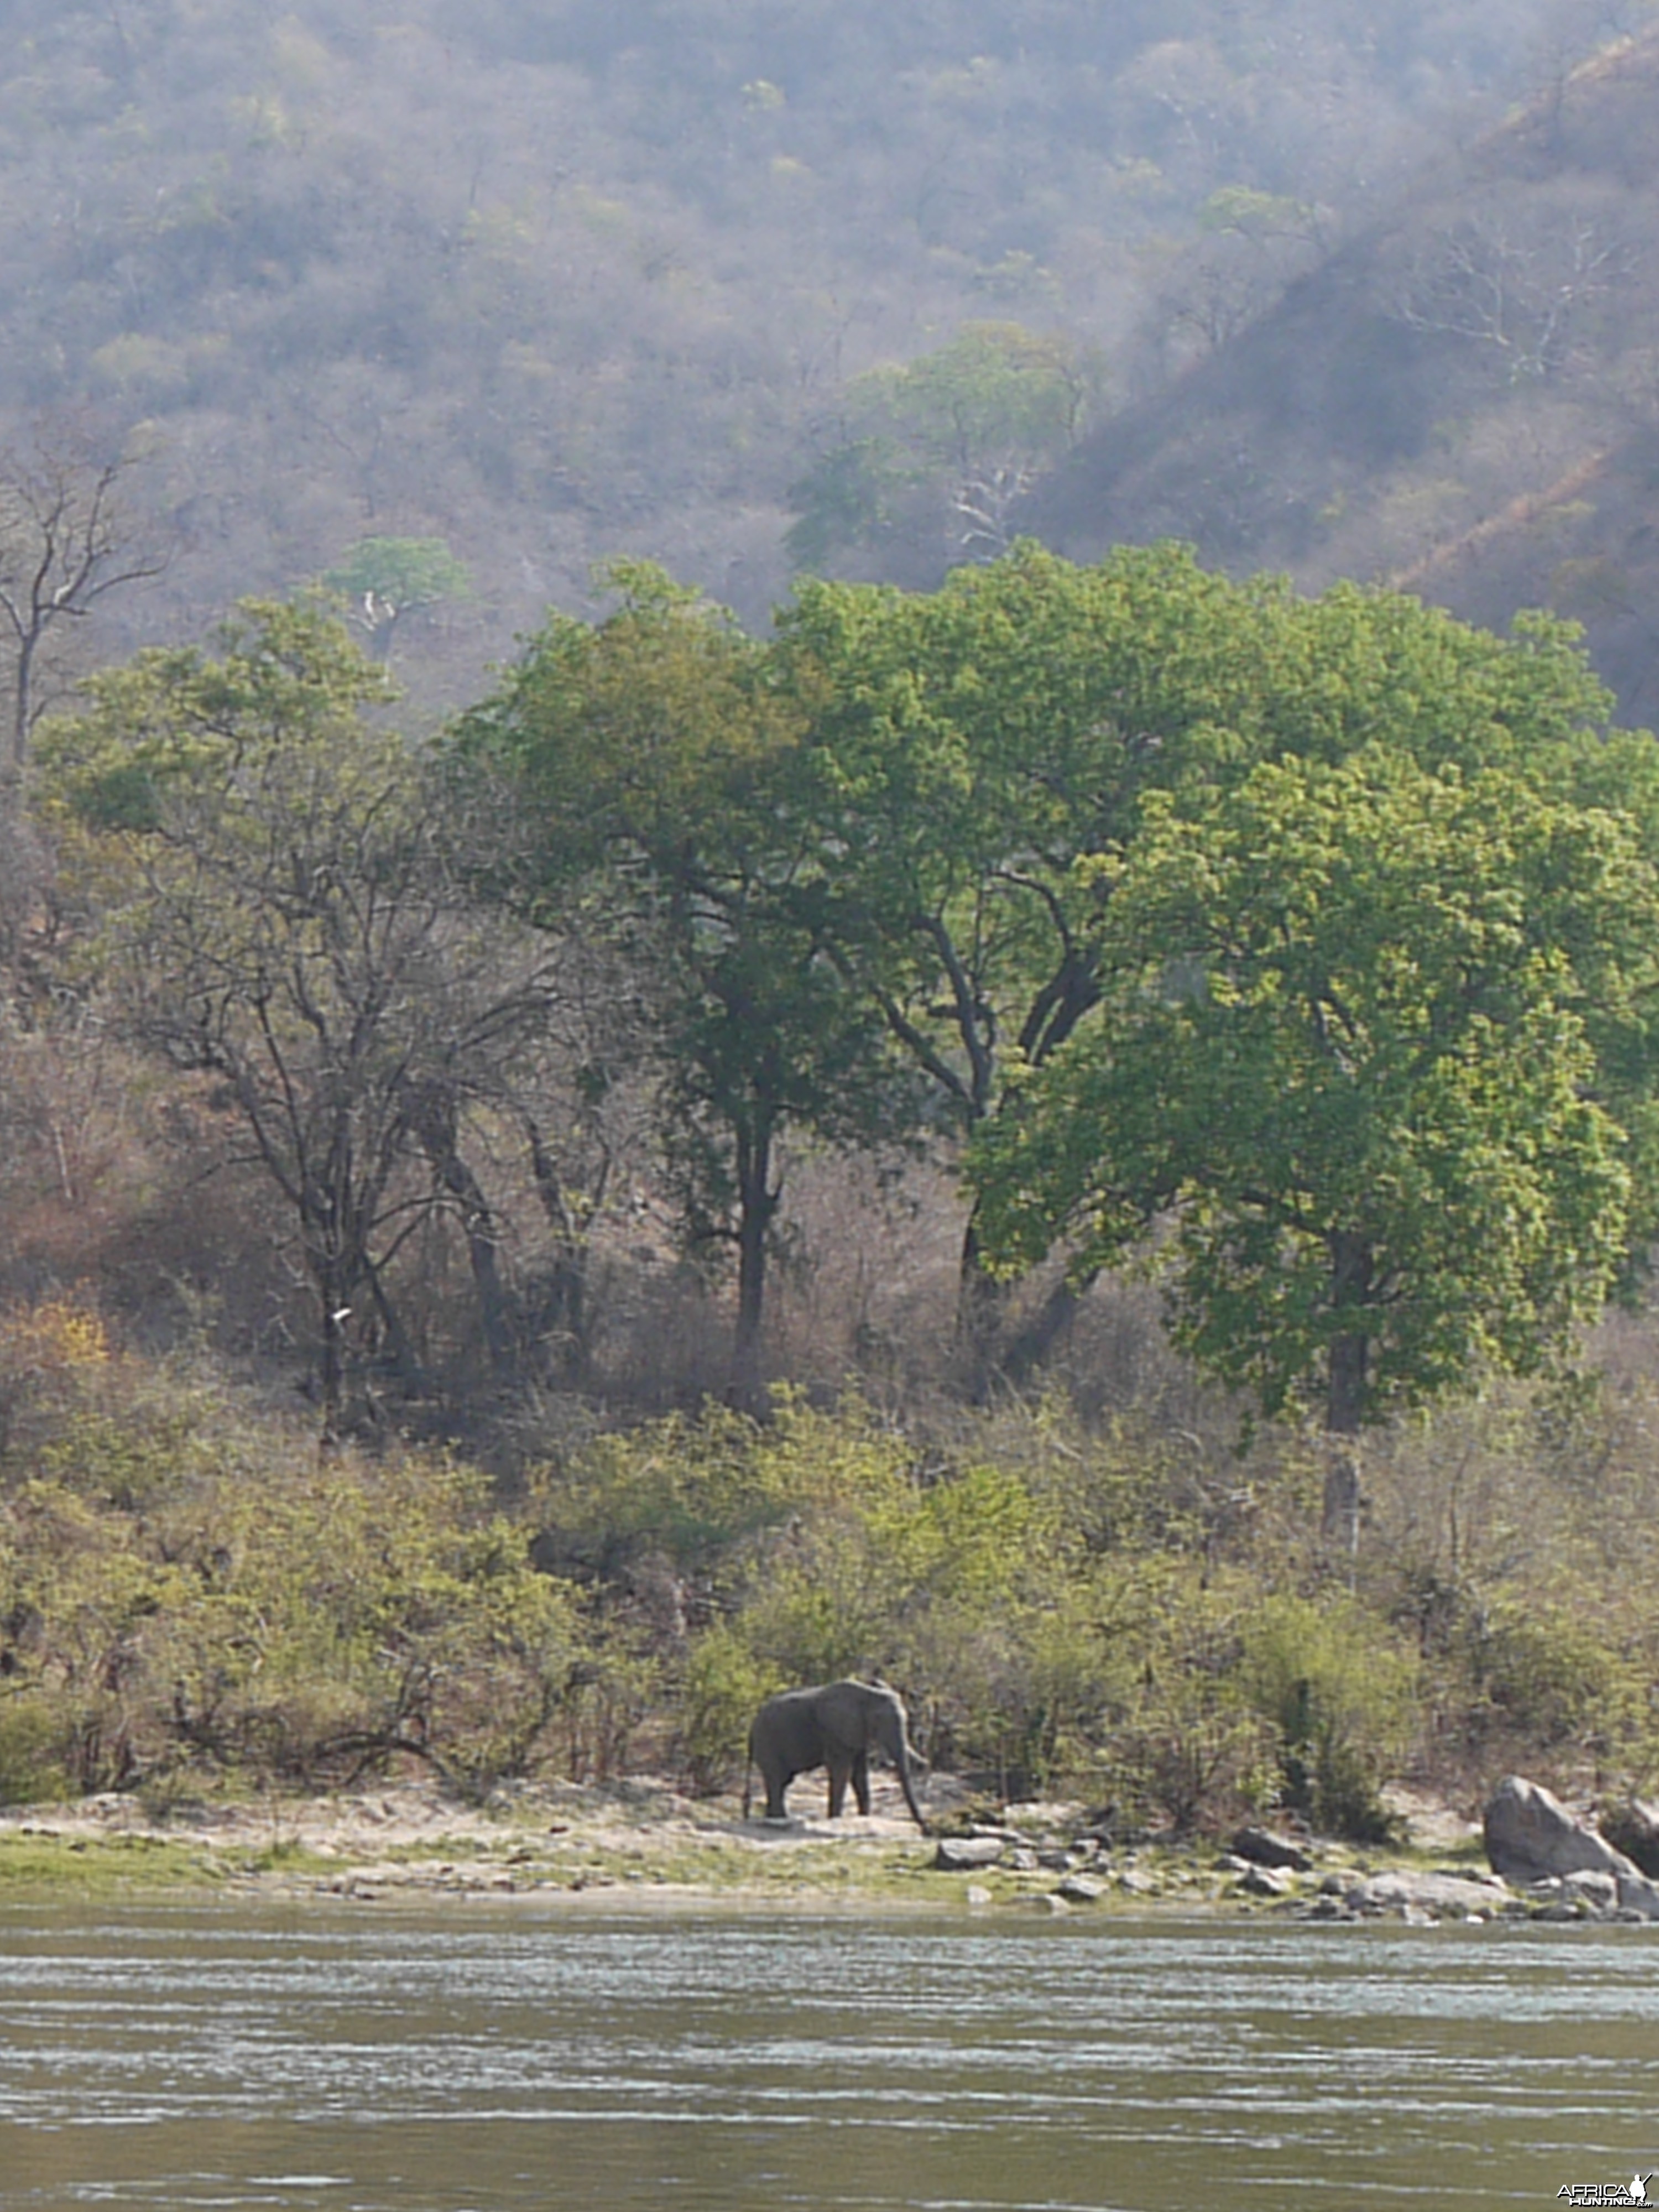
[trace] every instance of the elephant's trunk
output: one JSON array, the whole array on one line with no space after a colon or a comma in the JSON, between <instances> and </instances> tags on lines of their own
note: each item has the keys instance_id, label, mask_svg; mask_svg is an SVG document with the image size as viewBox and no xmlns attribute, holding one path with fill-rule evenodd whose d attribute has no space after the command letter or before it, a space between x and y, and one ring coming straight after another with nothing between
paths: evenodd
<instances>
[{"instance_id":1,"label":"elephant's trunk","mask_svg":"<svg viewBox=\"0 0 1659 2212\"><path fill-rule=\"evenodd\" d=\"M896 1765L902 1789L909 1811L924 1836L931 1832L918 1804L912 1780L912 1754L907 1741L901 1735Z\"/></svg>"}]
</instances>

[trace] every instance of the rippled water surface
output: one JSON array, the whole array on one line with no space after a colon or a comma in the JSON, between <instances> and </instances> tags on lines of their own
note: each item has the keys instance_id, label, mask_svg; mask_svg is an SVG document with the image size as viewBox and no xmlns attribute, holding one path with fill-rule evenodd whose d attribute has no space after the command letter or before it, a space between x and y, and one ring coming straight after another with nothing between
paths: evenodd
<instances>
[{"instance_id":1,"label":"rippled water surface","mask_svg":"<svg viewBox=\"0 0 1659 2212\"><path fill-rule=\"evenodd\" d=\"M748 2212L748 2207L938 2208L938 2212L1150 2212L1213 2203L1280 2212L1406 2205L1545 2205L1565 2183L1609 2183L1659 2166L1659 1929L1349 1929L1237 1924L701 1917L596 1917L515 1904L458 1907L444 1917L319 1905L283 1913L246 1908L0 1913L0 2212L78 2207L318 2207L318 2212L493 2212L569 2204L619 2212Z\"/></svg>"}]
</instances>

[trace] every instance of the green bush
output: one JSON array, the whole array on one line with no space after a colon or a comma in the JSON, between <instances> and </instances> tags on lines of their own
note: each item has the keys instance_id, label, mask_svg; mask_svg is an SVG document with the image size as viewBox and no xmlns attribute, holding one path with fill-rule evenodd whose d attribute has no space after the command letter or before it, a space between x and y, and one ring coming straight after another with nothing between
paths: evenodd
<instances>
[{"instance_id":1,"label":"green bush","mask_svg":"<svg viewBox=\"0 0 1659 2212\"><path fill-rule=\"evenodd\" d=\"M1463 1408L1458 1465L1446 1474L1426 1426L1378 1463L1377 1505L1358 1595L1287 1592L1314 1512L1301 1446L1257 1440L1249 1480L1236 1481L1197 1436L1157 1441L1125 1420L1092 1438L1054 1403L948 1418L942 1442L919 1443L854 1402L827 1413L783 1393L766 1423L718 1408L594 1440L503 1512L485 1476L440 1455L396 1449L318 1462L313 1437L251 1418L220 1389L117 1353L82 1308L69 1303L0 1317L0 1400L12 1393L12 1450L0 1454L0 1796L118 1786L177 1792L209 1773L301 1785L331 1784L416 1757L469 1795L550 1765L589 1779L619 1774L642 1745L710 1790L734 1772L754 1708L772 1688L879 1670L901 1688L933 1761L1016 1792L1080 1794L1189 1828L1277 1801L1358 1838L1382 1833L1382 1785L1418 1747L1619 1761L1632 1776L1651 1770L1659 1638L1641 1601L1642 1568L1604 1573L1648 1524L1637 1403L1605 1479L1556 1490L1529 1550L1514 1541L1513 1498L1553 1477L1509 1457L1532 1431ZM674 1584L671 1620L640 1603L640 1570L653 1564ZM536 1571L530 1540L550 1530L580 1585ZM1462 1571L1473 1513L1482 1532L1482 1574ZM1606 1589L1594 1610L1555 1593L1596 1584Z\"/></svg>"},{"instance_id":2,"label":"green bush","mask_svg":"<svg viewBox=\"0 0 1659 2212\"><path fill-rule=\"evenodd\" d=\"M725 1784L735 1765L744 1759L750 1721L764 1698L785 1684L754 1654L738 1630L724 1622L710 1627L694 1641L687 1662L680 1711L680 1744L690 1786L700 1794L712 1794Z\"/></svg>"},{"instance_id":3,"label":"green bush","mask_svg":"<svg viewBox=\"0 0 1659 2212\"><path fill-rule=\"evenodd\" d=\"M1378 1792L1407 1750L1416 1717L1416 1662L1384 1627L1349 1597L1333 1597L1322 1602L1283 1594L1267 1597L1255 1609L1245 1630L1240 1670L1241 1688L1250 1708L1273 1730L1280 1770L1280 1802L1308 1816L1317 1829L1362 1841L1382 1840L1390 1826Z\"/></svg>"},{"instance_id":4,"label":"green bush","mask_svg":"<svg viewBox=\"0 0 1659 2212\"><path fill-rule=\"evenodd\" d=\"M528 1765L577 1677L589 1636L579 1598L531 1566L522 1529L489 1510L483 1478L419 1455L319 1466L299 1454L255 1484L222 1479L142 1516L53 1480L23 1482L0 1501L5 1666L49 1714L76 1787L120 1786L185 1764L246 1768L306 1784L343 1778L405 1753L419 1756L462 1787L478 1790Z\"/></svg>"},{"instance_id":5,"label":"green bush","mask_svg":"<svg viewBox=\"0 0 1659 2212\"><path fill-rule=\"evenodd\" d=\"M1557 1601L1507 1597L1492 1604L1473 1647L1473 1672L1487 1705L1506 1727L1539 1747L1553 1749L1571 1744L1592 1750L1634 1749L1645 1729L1647 1673L1621 1646L1615 1623L1600 1621L1583 1607Z\"/></svg>"},{"instance_id":6,"label":"green bush","mask_svg":"<svg viewBox=\"0 0 1659 2212\"><path fill-rule=\"evenodd\" d=\"M60 1722L43 1703L26 1694L0 1700L0 1805L32 1803L63 1796L70 1787Z\"/></svg>"}]
</instances>

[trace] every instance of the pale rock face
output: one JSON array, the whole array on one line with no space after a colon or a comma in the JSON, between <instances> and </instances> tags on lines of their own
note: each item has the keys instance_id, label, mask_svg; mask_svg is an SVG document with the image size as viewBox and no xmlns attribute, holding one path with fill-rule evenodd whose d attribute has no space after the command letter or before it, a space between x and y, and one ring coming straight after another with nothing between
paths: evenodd
<instances>
[{"instance_id":1,"label":"pale rock face","mask_svg":"<svg viewBox=\"0 0 1659 2212\"><path fill-rule=\"evenodd\" d=\"M1619 1906L1659 1919L1659 1887L1587 1824L1575 1818L1548 1790L1516 1775L1501 1782L1485 1810L1484 1830L1488 1859L1495 1873L1522 1883L1590 1873L1609 1875L1616 1884Z\"/></svg>"}]
</instances>

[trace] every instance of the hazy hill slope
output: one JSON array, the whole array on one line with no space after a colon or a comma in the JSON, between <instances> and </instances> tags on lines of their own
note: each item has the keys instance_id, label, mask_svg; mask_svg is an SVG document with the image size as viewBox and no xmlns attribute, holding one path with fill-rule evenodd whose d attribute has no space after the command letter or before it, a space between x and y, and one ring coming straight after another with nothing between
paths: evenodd
<instances>
[{"instance_id":1,"label":"hazy hill slope","mask_svg":"<svg viewBox=\"0 0 1659 2212\"><path fill-rule=\"evenodd\" d=\"M1 7L0 166L9 221L0 288L0 438L68 410L151 454L143 489L176 548L168 578L128 626L177 635L242 591L291 587L363 533L445 537L473 571L477 597L400 647L432 685L464 689L550 599L580 599L591 560L618 551L656 556L759 620L786 586L789 486L844 433L845 393L861 372L925 354L978 317L1060 336L1121 390L1142 346L1179 359L1195 298L1208 327L1273 295L1359 197L1424 158L1451 117L1521 69L1533 34L1561 0L1393 0L1382 8L1317 0L937 0L899 9L864 0L63 0L48 12ZM1243 240L1216 205L1268 211Z\"/></svg>"},{"instance_id":2,"label":"hazy hill slope","mask_svg":"<svg viewBox=\"0 0 1659 2212\"><path fill-rule=\"evenodd\" d=\"M1176 534L1230 567L1282 567L1311 586L1341 574L1389 579L1483 622L1502 624L1518 606L1546 604L1580 619L1628 720L1659 721L1659 36L1647 34L1583 65L1459 157L1437 161L1391 209L1303 277L1255 325L1097 431L1041 489L1024 517L1036 533L1076 557L1091 557L1115 541Z\"/></svg>"}]
</instances>

